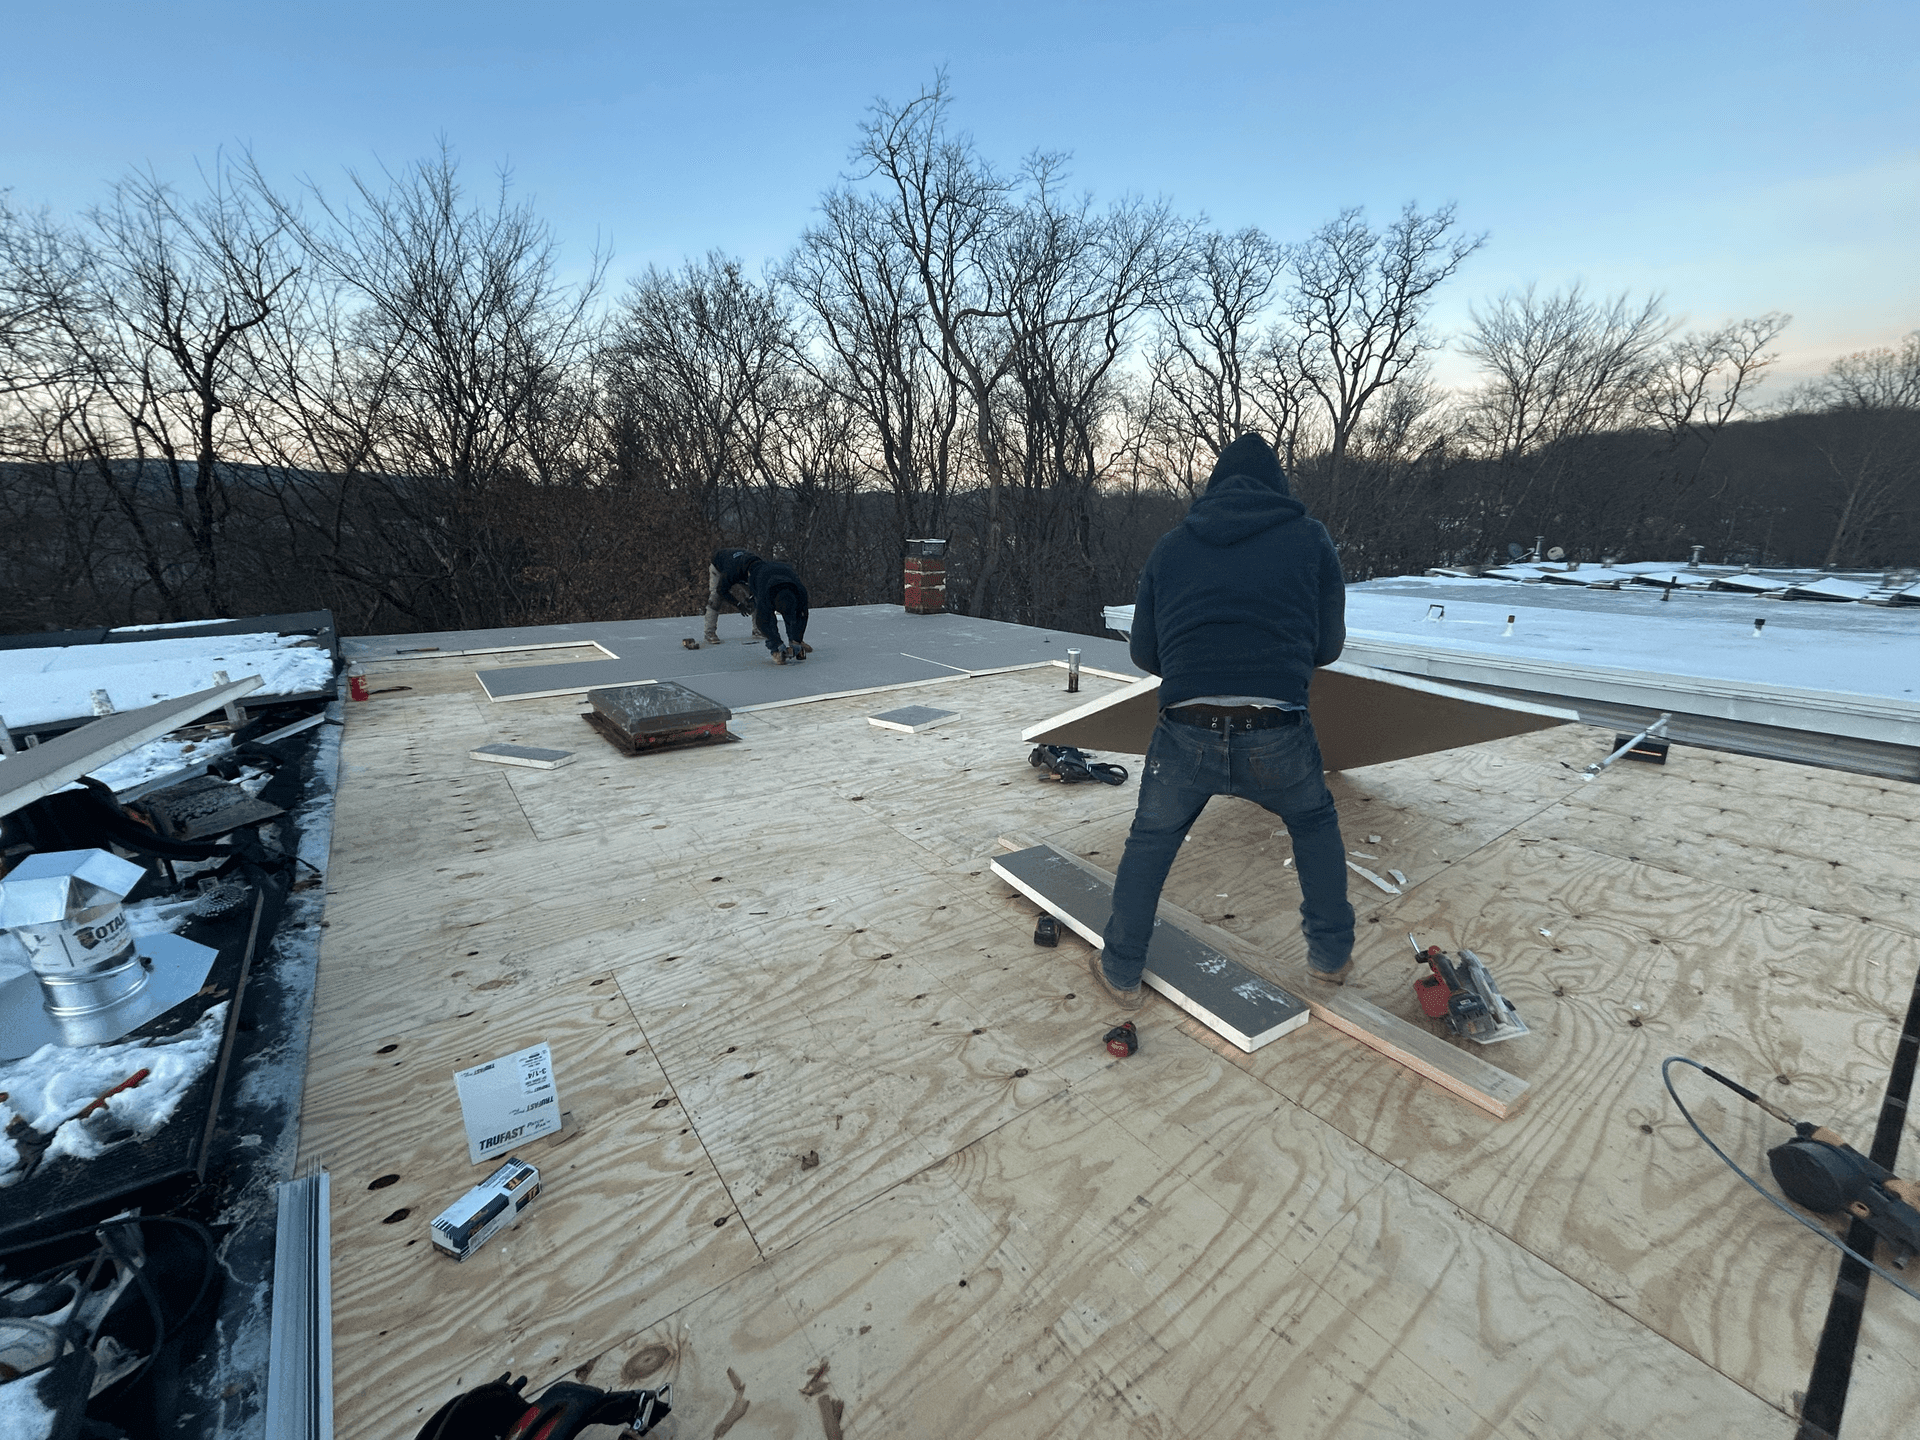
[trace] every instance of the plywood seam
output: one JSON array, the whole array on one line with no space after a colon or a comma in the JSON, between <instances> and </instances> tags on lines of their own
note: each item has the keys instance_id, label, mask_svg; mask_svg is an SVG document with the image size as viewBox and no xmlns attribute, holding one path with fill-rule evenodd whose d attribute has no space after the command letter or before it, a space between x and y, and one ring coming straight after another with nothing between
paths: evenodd
<instances>
[{"instance_id":1,"label":"plywood seam","mask_svg":"<svg viewBox=\"0 0 1920 1440\"><path fill-rule=\"evenodd\" d=\"M1553 844L1604 861L1641 866L1736 897L1758 894L1798 909L1844 921L1854 925L1865 924L1908 938L1920 938L1920 930L1894 919L1861 916L1854 910L1834 910L1776 890L1733 885L1664 863L1660 859L1643 855L1618 854L1573 840L1543 836L1520 838L1519 843ZM1491 846L1514 832L1510 830L1486 842ZM1551 809L1573 798L1568 796L1545 808ZM1537 815L1518 824L1530 824Z\"/></svg>"},{"instance_id":2,"label":"plywood seam","mask_svg":"<svg viewBox=\"0 0 1920 1440\"><path fill-rule=\"evenodd\" d=\"M750 1239L762 1263L767 1259L767 1251L753 1231L745 1213L734 1194L725 1172L714 1157L694 1117L681 1097L680 1090L658 1048L653 1044L618 974L610 971L609 976L654 1062L659 1068L682 1115L686 1119L688 1132L699 1144L703 1155L727 1197L734 1216Z\"/></svg>"},{"instance_id":3,"label":"plywood seam","mask_svg":"<svg viewBox=\"0 0 1920 1440\"><path fill-rule=\"evenodd\" d=\"M516 787L512 783L511 771L503 771L507 778L509 791L515 801L516 807L529 833L533 838L536 844L545 843L524 807Z\"/></svg>"},{"instance_id":4,"label":"plywood seam","mask_svg":"<svg viewBox=\"0 0 1920 1440\"><path fill-rule=\"evenodd\" d=\"M1635 1327L1644 1331L1776 1410L1781 1409L1773 1401L1621 1305L1616 1299L1564 1269L1549 1256L1540 1252L1487 1216L1409 1171L1360 1137L1341 1127L1335 1119L1322 1115L1313 1108L1277 1089L1268 1077L1245 1066L1236 1066L1251 1079L1268 1089L1279 1101L1333 1131L1359 1150L1403 1177L1406 1182L1430 1194L1438 1203L1455 1211L1539 1262L1568 1283L1592 1295ZM1185 1022L1174 1031L1190 1043L1215 1054L1228 1054L1190 1031L1186 1026L1200 1023L1184 1016ZM1378 1190L1387 1182L1382 1178L1356 1194L1342 1213L1353 1210L1365 1196ZM1110 1122L1124 1130L1128 1128L1125 1119L1111 1113L1096 1100L1092 1102ZM1366 1321L1343 1301L1336 1301L1360 1324ZM1321 1235L1306 1255L1316 1253L1326 1242L1327 1236ZM1388 1335L1381 1339L1399 1355L1402 1349ZM1303 1267L1307 1256L1302 1256L1295 1269ZM1181 1170L1182 1178L1193 1179ZM1202 1141L1211 1150L1211 1142ZM1143 1147L1152 1149L1142 1140Z\"/></svg>"}]
</instances>

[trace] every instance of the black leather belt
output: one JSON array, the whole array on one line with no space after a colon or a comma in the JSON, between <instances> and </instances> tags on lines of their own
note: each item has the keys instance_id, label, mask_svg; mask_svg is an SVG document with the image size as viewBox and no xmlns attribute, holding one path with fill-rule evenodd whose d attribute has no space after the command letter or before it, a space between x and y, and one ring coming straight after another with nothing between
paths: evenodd
<instances>
[{"instance_id":1,"label":"black leather belt","mask_svg":"<svg viewBox=\"0 0 1920 1440\"><path fill-rule=\"evenodd\" d=\"M1182 724L1208 729L1222 734L1283 727L1297 725L1305 712L1271 707L1223 707L1208 705L1188 705L1169 708L1163 712L1167 718Z\"/></svg>"}]
</instances>

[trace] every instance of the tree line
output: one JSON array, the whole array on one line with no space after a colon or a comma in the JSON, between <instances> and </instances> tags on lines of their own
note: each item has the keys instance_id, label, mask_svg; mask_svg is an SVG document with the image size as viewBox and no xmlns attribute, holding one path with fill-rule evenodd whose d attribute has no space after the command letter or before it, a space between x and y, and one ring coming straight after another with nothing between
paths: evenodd
<instances>
[{"instance_id":1,"label":"tree line","mask_svg":"<svg viewBox=\"0 0 1920 1440\"><path fill-rule=\"evenodd\" d=\"M1451 394L1434 383L1433 301L1482 243L1448 206L1407 206L1380 225L1349 208L1301 240L1221 230L1156 200L1099 201L1069 186L1065 157L1043 152L1001 167L957 129L944 79L902 104L878 103L861 122L850 163L786 258L758 277L719 250L610 288L605 255L568 274L554 232L506 183L475 194L447 149L409 168L287 190L249 158L221 161L186 190L136 172L76 223L0 200L0 629L21 630L331 607L348 634L691 613L703 603L706 554L724 542L793 560L821 605L897 601L904 539L948 537L950 604L975 615L1097 633L1100 605L1128 600L1144 553L1200 490L1220 448L1247 429L1274 440L1301 496L1334 534L1349 579L1494 560L1543 533L1574 558L1678 558L1700 543L1718 560L1852 568L1913 564L1920 551L1920 330L1899 347L1848 357L1762 411L1754 402L1788 318L1775 313L1684 331L1656 300L1527 289L1477 304L1457 347L1476 367L1473 383Z\"/></svg>"}]
</instances>

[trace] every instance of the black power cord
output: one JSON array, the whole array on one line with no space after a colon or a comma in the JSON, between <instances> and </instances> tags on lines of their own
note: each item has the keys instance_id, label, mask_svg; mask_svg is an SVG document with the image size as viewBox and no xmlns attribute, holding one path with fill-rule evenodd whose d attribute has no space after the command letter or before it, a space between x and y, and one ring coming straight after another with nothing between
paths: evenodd
<instances>
[{"instance_id":1,"label":"black power cord","mask_svg":"<svg viewBox=\"0 0 1920 1440\"><path fill-rule=\"evenodd\" d=\"M198 1310L212 1283L217 1267L217 1242L206 1226L189 1218L165 1215L111 1217L89 1228L71 1230L0 1249L0 1259L97 1234L100 1229L110 1226L169 1224L192 1231L204 1249L200 1283L193 1297L170 1332L164 1321L164 1305L150 1278L145 1275L145 1262L135 1269L133 1278L148 1309L155 1332L149 1351L137 1367L114 1382L117 1387L137 1378L153 1364L170 1333L177 1332ZM104 1244L96 1251L64 1261L13 1281L14 1287L30 1284L92 1262L119 1258ZM90 1349L117 1304L99 1317L82 1348Z\"/></svg>"},{"instance_id":2,"label":"black power cord","mask_svg":"<svg viewBox=\"0 0 1920 1440\"><path fill-rule=\"evenodd\" d=\"M1692 1066L1722 1083L1728 1083L1708 1067L1688 1057L1669 1056L1662 1063L1663 1081L1684 1119L1709 1148L1741 1179L1777 1209L1817 1236L1868 1268L1909 1297L1920 1300L1920 1292L1880 1266L1822 1226L1809 1219L1770 1192L1729 1156L1702 1128L1679 1097L1671 1079L1670 1070L1675 1063Z\"/></svg>"}]
</instances>

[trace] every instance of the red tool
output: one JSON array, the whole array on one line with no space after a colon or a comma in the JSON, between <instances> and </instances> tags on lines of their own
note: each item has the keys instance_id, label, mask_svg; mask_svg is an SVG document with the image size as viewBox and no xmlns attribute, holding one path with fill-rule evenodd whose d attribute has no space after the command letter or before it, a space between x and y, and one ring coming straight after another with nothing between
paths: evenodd
<instances>
[{"instance_id":1,"label":"red tool","mask_svg":"<svg viewBox=\"0 0 1920 1440\"><path fill-rule=\"evenodd\" d=\"M107 1100L117 1094L136 1087L149 1077L150 1070L142 1067L126 1079L105 1091L77 1113L74 1119L84 1119L97 1109L105 1109Z\"/></svg>"},{"instance_id":2,"label":"red tool","mask_svg":"<svg viewBox=\"0 0 1920 1440\"><path fill-rule=\"evenodd\" d=\"M1134 1022L1129 1021L1108 1031L1103 1038L1107 1051L1117 1058L1127 1058L1137 1051L1139 1043L1138 1035Z\"/></svg>"}]
</instances>

